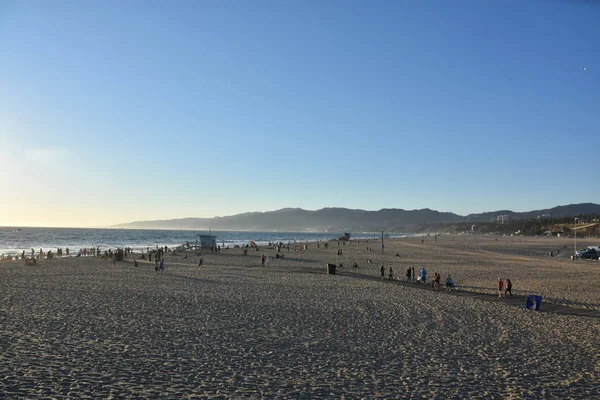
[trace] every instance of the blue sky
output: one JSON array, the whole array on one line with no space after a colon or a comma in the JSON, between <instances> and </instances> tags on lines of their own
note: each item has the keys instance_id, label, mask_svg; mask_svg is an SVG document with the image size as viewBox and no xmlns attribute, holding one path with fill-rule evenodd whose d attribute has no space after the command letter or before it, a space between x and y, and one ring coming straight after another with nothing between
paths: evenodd
<instances>
[{"instance_id":1,"label":"blue sky","mask_svg":"<svg viewBox=\"0 0 600 400\"><path fill-rule=\"evenodd\" d=\"M0 147L3 153L0 181L5 187L0 225L102 226L135 220L214 216L291 207L317 209L322 207L432 209L463 214L504 209L521 211L582 202L600 202L599 134L600 120L600 2L556 0L354 1L126 1L0 1Z\"/></svg>"}]
</instances>

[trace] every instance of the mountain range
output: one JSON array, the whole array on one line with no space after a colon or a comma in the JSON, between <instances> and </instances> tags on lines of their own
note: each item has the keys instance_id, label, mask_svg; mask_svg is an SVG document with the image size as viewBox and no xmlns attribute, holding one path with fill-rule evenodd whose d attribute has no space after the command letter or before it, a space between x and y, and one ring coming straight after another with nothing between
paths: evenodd
<instances>
[{"instance_id":1,"label":"mountain range","mask_svg":"<svg viewBox=\"0 0 600 400\"><path fill-rule=\"evenodd\" d=\"M299 208L286 208L274 211L245 213L229 216L209 218L189 218L134 222L119 224L111 227L118 228L141 229L160 229L203 230L207 229L237 231L241 230L260 231L281 231L298 232L302 231L339 232L364 232L384 230L388 232L420 232L428 225L473 222L494 222L499 215L510 216L512 220L538 218L558 218L589 214L600 215L600 205L592 203L581 203L554 207L550 209L536 210L525 212L514 212L507 209L464 216L448 212L440 212L426 208L418 210L386 209L375 211L341 208L325 208L313 211Z\"/></svg>"}]
</instances>

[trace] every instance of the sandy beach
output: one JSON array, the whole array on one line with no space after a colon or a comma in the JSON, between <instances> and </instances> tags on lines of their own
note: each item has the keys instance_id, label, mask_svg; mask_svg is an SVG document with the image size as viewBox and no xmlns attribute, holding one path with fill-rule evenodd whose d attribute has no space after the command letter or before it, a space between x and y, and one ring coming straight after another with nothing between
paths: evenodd
<instances>
[{"instance_id":1,"label":"sandy beach","mask_svg":"<svg viewBox=\"0 0 600 400\"><path fill-rule=\"evenodd\" d=\"M332 398L359 399L420 398L600 398L600 318L545 312L528 311L496 298L485 300L420 289L413 285L377 279L382 263L402 280L407 267L426 268L430 279L435 272L452 275L461 290L494 294L497 277L511 278L516 295L539 294L546 303L600 311L600 261L568 260L573 251L573 240L563 238L446 236L388 240L382 255L380 242L343 244L331 241L328 249L311 242L306 251L283 250L284 259L275 259L275 248L243 254L241 248L201 254L205 265L198 267L199 255L193 252L165 255L165 272L155 272L153 263L141 262L136 269L131 260L116 263L92 257L41 260L35 267L12 261L0 261L0 398L126 398L297 399ZM325 275L325 263L344 263L338 275ZM598 245L598 239L581 239L577 246ZM271 257L266 268L259 264L263 252ZM556 257L548 255L561 249Z\"/></svg>"}]
</instances>

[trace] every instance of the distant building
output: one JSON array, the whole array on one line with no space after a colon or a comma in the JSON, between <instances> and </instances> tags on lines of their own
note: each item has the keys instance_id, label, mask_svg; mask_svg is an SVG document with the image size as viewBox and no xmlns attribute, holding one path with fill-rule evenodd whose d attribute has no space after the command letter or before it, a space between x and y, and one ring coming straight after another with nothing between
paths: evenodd
<instances>
[{"instance_id":1,"label":"distant building","mask_svg":"<svg viewBox=\"0 0 600 400\"><path fill-rule=\"evenodd\" d=\"M496 222L503 224L511 222L511 216L509 215L498 215L496 219Z\"/></svg>"}]
</instances>

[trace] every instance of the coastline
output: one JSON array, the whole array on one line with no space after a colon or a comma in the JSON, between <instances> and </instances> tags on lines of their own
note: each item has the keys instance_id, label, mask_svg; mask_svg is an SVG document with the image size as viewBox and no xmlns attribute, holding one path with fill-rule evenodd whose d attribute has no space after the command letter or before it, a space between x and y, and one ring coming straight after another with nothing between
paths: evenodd
<instances>
[{"instance_id":1,"label":"coastline","mask_svg":"<svg viewBox=\"0 0 600 400\"><path fill-rule=\"evenodd\" d=\"M67 248L76 252L83 248L100 247L102 251L112 249L128 247L138 251L159 246L177 247L187 242L194 242L197 233L208 234L209 231L135 229L100 229L78 228L30 228L19 230L12 228L0 228L0 254L11 255L18 255L25 251L28 256L32 248L37 253L41 247L46 252L51 249L55 255L58 248ZM262 246L274 241L293 242L314 242L318 240L333 240L339 237L344 233L320 232L219 231L212 231L213 235L217 236L217 244L224 248L245 245L251 240ZM375 233L369 232L353 233L353 239L363 239L370 238ZM390 237L417 236L421 234L405 233L389 233Z\"/></svg>"}]
</instances>

